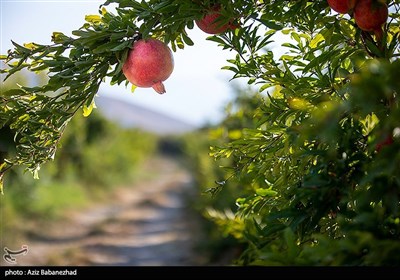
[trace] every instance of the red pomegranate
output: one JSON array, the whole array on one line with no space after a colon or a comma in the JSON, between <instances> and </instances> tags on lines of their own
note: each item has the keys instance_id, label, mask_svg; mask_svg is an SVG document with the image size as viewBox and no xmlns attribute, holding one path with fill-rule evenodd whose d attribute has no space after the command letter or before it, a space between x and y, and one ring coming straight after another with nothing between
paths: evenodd
<instances>
[{"instance_id":1,"label":"red pomegranate","mask_svg":"<svg viewBox=\"0 0 400 280\"><path fill-rule=\"evenodd\" d=\"M233 19L229 22L225 24L221 25L221 21L219 21L219 20L222 16L220 12L220 6L215 6L201 19L195 21L196 25L204 32L210 34L218 34L223 33L230 29L233 30L238 27L238 26L233 23Z\"/></svg>"},{"instance_id":2,"label":"red pomegranate","mask_svg":"<svg viewBox=\"0 0 400 280\"><path fill-rule=\"evenodd\" d=\"M392 135L388 135L384 140L376 144L375 149L378 152L380 152L382 148L385 148L383 147L388 146L394 143L394 140Z\"/></svg>"},{"instance_id":3,"label":"red pomegranate","mask_svg":"<svg viewBox=\"0 0 400 280\"><path fill-rule=\"evenodd\" d=\"M335 11L339 13L344 14L348 13L349 11L353 9L357 1L358 0L327 0L329 6Z\"/></svg>"},{"instance_id":4,"label":"red pomegranate","mask_svg":"<svg viewBox=\"0 0 400 280\"><path fill-rule=\"evenodd\" d=\"M356 23L359 28L365 31L371 31L378 32L381 30L381 26L387 21L388 15L388 6L384 3L380 1L374 0L358 0L358 1L354 9L354 18Z\"/></svg>"},{"instance_id":5,"label":"red pomegranate","mask_svg":"<svg viewBox=\"0 0 400 280\"><path fill-rule=\"evenodd\" d=\"M165 88L162 82L166 80L172 73L174 66L174 62L172 53L169 47L161 41L153 38L141 39L134 42L133 47L129 52L127 59L123 66L122 70L127 80L138 87L152 87L157 93L162 94L166 92Z\"/></svg>"}]
</instances>

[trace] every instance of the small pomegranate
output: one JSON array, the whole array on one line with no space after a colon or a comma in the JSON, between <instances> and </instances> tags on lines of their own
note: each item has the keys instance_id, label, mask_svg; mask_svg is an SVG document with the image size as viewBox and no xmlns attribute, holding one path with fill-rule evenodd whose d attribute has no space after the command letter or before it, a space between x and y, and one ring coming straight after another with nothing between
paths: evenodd
<instances>
[{"instance_id":1,"label":"small pomegranate","mask_svg":"<svg viewBox=\"0 0 400 280\"><path fill-rule=\"evenodd\" d=\"M376 33L380 33L381 27L387 20L388 16L388 6L381 1L375 0L358 0L358 1L354 9L354 18L356 23L359 28L365 31L373 31Z\"/></svg>"},{"instance_id":2,"label":"small pomegranate","mask_svg":"<svg viewBox=\"0 0 400 280\"><path fill-rule=\"evenodd\" d=\"M358 0L327 0L328 4L331 8L332 9L337 12L343 14L349 13L354 7L357 1Z\"/></svg>"},{"instance_id":3,"label":"small pomegranate","mask_svg":"<svg viewBox=\"0 0 400 280\"><path fill-rule=\"evenodd\" d=\"M162 82L166 80L172 73L174 66L174 62L172 53L169 47L164 43L157 39L152 38L148 39L141 39L134 42L133 47L129 52L127 59L122 68L123 73L129 82L138 87L152 87L157 93L162 94L166 92L165 88Z\"/></svg>"},{"instance_id":4,"label":"small pomegranate","mask_svg":"<svg viewBox=\"0 0 400 280\"><path fill-rule=\"evenodd\" d=\"M380 152L382 148L386 147L384 146L388 146L392 144L393 144L394 140L392 135L388 135L384 140L376 144L375 149L378 152Z\"/></svg>"},{"instance_id":5,"label":"small pomegranate","mask_svg":"<svg viewBox=\"0 0 400 280\"><path fill-rule=\"evenodd\" d=\"M223 33L230 29L233 30L238 27L237 25L233 23L233 20L225 24L221 25L221 23L219 20L222 16L220 12L220 6L215 6L201 19L195 21L196 25L204 32L210 34L218 34Z\"/></svg>"}]
</instances>

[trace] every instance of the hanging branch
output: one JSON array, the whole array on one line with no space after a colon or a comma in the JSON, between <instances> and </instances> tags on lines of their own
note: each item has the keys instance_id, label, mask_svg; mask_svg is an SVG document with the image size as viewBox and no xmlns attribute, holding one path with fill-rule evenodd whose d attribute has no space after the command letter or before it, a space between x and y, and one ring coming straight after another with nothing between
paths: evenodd
<instances>
[{"instance_id":1,"label":"hanging branch","mask_svg":"<svg viewBox=\"0 0 400 280\"><path fill-rule=\"evenodd\" d=\"M123 64L134 41L142 37L162 37L166 43L170 42L175 52L176 46L183 48L184 44L193 45L185 30L186 26L193 27L193 15L186 18L179 17L179 9L183 5L178 5L178 1L170 0L150 1L140 3L133 1L107 1L100 7L98 15L86 15L84 25L77 30L72 31L72 37L56 31L52 35L52 45L42 45L35 43L20 44L12 42L14 49L8 51L7 55L0 55L6 66L0 72L5 75L4 81L13 75L23 70L37 73L46 71L48 75L48 81L43 85L31 87L21 85L17 88L1 92L0 101L0 128L9 127L15 134L14 138L16 153L14 158L8 158L0 163L0 183L5 172L15 165L23 165L37 177L41 165L54 158L60 139L69 121L82 108L84 116L88 116L94 107L94 98L106 76L111 78L110 84L120 84L126 80L121 70ZM183 4L189 12L199 13L199 6L193 3ZM117 3L116 14L107 11L105 7L113 2Z\"/></svg>"},{"instance_id":2,"label":"hanging branch","mask_svg":"<svg viewBox=\"0 0 400 280\"><path fill-rule=\"evenodd\" d=\"M52 39L53 45L42 45L31 43L22 45L12 42L15 48L9 51L8 56L1 56L9 68L1 70L6 80L12 75L24 69L36 73L47 70L49 79L45 85L30 87L19 85L19 89L12 89L2 93L1 100L1 119L0 127L8 126L15 131L16 157L2 165L1 174L12 165L26 164L29 171L33 172L36 176L41 164L49 160L53 159L61 136L68 122L81 107L85 116L89 115L94 105L93 100L102 82L106 76L112 76L112 83L121 83L125 79L121 72L121 65L138 33L137 27L127 25L110 14L103 7L102 16L86 16L86 22L81 29L72 32L77 38L70 37L58 32L53 33ZM117 23L122 29L113 29Z\"/></svg>"}]
</instances>

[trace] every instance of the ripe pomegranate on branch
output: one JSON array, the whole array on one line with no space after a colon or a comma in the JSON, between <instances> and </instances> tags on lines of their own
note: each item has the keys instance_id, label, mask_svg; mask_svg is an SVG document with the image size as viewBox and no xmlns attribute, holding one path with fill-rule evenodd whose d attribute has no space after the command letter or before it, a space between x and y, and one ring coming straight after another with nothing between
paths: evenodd
<instances>
[{"instance_id":1,"label":"ripe pomegranate on branch","mask_svg":"<svg viewBox=\"0 0 400 280\"><path fill-rule=\"evenodd\" d=\"M353 16L356 24L362 31L367 32L372 32L375 36L376 41L378 44L379 49L382 49L383 26L386 22L388 18L388 7L385 0L327 0L328 4L331 8L333 10L339 13L344 14L348 13Z\"/></svg>"},{"instance_id":2,"label":"ripe pomegranate on branch","mask_svg":"<svg viewBox=\"0 0 400 280\"><path fill-rule=\"evenodd\" d=\"M162 94L166 92L163 82L170 76L173 70L174 66L173 56L171 51L166 44L156 39L142 39L135 42L129 52L128 57L124 64L122 69L125 76L129 82L138 87L152 87L157 93ZM221 13L221 5L216 5L207 12L202 19L195 21L198 27L203 31L210 34L218 34L223 33L230 29L234 29L238 27L238 25L233 23L233 18L228 23L222 24L223 17Z\"/></svg>"},{"instance_id":3,"label":"ripe pomegranate on branch","mask_svg":"<svg viewBox=\"0 0 400 280\"><path fill-rule=\"evenodd\" d=\"M221 13L221 7L218 5L212 8L205 14L203 18L200 19L195 21L196 25L204 32L210 34L218 34L223 33L229 30L229 29L233 30L239 26L237 25L232 18L228 23L222 24L222 19L223 17Z\"/></svg>"},{"instance_id":4,"label":"ripe pomegranate on branch","mask_svg":"<svg viewBox=\"0 0 400 280\"><path fill-rule=\"evenodd\" d=\"M382 37L382 25L387 21L388 17L388 7L385 1L377 0L359 0L356 5L354 9L354 18L357 25L362 30L370 32L374 32L378 39Z\"/></svg>"},{"instance_id":5,"label":"ripe pomegranate on branch","mask_svg":"<svg viewBox=\"0 0 400 280\"><path fill-rule=\"evenodd\" d=\"M382 25L387 21L388 15L388 7L385 0L327 0L329 6L335 11L342 14L351 13L354 11L354 19L358 27L364 31L374 31L380 30Z\"/></svg>"},{"instance_id":6,"label":"ripe pomegranate on branch","mask_svg":"<svg viewBox=\"0 0 400 280\"><path fill-rule=\"evenodd\" d=\"M168 46L159 40L157 39L150 38L148 39L141 39L134 42L133 47L130 51L122 69L125 76L129 82L138 87L152 87L157 93L162 94L166 92L163 82L171 75L174 67L174 62L172 53Z\"/></svg>"},{"instance_id":7,"label":"ripe pomegranate on branch","mask_svg":"<svg viewBox=\"0 0 400 280\"><path fill-rule=\"evenodd\" d=\"M328 4L331 8L332 9L337 12L343 14L349 13L354 7L357 1L358 0L327 0Z\"/></svg>"}]
</instances>

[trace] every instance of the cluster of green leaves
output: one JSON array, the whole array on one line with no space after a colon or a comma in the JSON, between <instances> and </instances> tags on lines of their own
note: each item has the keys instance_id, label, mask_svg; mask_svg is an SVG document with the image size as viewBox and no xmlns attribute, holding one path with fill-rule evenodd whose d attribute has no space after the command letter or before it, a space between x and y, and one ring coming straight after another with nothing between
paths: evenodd
<instances>
[{"instance_id":1,"label":"cluster of green leaves","mask_svg":"<svg viewBox=\"0 0 400 280\"><path fill-rule=\"evenodd\" d=\"M218 263L222 258L225 262L232 261L238 257L248 242L245 236L245 225L246 219L237 214L237 205L241 198L254 194L255 189L252 184L252 174L235 172L236 160L234 156L220 158L217 163L209 154L211 145L212 151L225 147L228 143L240 139L246 133L242 130L256 129L257 125L257 119L261 112L258 108L263 101L261 95L256 93L251 88L245 89L235 88L236 96L233 101L227 104L225 110L226 116L222 122L216 126L206 127L198 131L185 135L184 140L184 148L187 159L187 164L194 177L194 182L198 187L198 196L191 204L194 209L200 213L203 218L203 229L207 239L202 241L202 248L206 249L211 264Z\"/></svg>"},{"instance_id":2,"label":"cluster of green leaves","mask_svg":"<svg viewBox=\"0 0 400 280\"><path fill-rule=\"evenodd\" d=\"M226 144L211 148L211 155L218 159L231 158L227 178L237 178L249 192L236 200L238 207L236 214L243 218L245 228L242 235L250 245L239 262L243 264L286 265L300 264L325 265L395 265L399 263L400 213L399 143L398 103L399 83L395 80L399 73L399 1L389 1L390 15L381 41L358 29L351 16L334 14L324 1L291 1L285 5L276 1L265 1L260 7L259 25L250 24L239 30L213 39L223 46L238 51L237 57L225 68L234 72L234 77L246 77L249 83L258 85L260 91L266 94L265 100L253 111L253 124L237 123L236 129L223 122L221 126L231 132L240 129L239 139L226 138ZM288 40L282 45L287 51L278 57L272 50L266 49L279 31ZM264 35L260 35L264 26L276 29L267 29ZM283 18L279 12L286 11Z\"/></svg>"}]
</instances>

